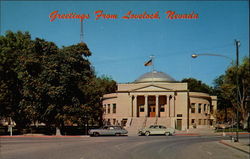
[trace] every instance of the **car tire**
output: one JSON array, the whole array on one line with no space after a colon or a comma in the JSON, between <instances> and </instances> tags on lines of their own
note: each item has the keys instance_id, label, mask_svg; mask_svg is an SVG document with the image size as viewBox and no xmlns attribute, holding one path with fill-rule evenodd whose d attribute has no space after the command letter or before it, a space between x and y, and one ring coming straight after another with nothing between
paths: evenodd
<instances>
[{"instance_id":1,"label":"car tire","mask_svg":"<svg viewBox=\"0 0 250 159\"><path fill-rule=\"evenodd\" d=\"M121 136L121 134L119 133L115 133L115 136Z\"/></svg>"},{"instance_id":2,"label":"car tire","mask_svg":"<svg viewBox=\"0 0 250 159\"><path fill-rule=\"evenodd\" d=\"M93 136L97 137L98 135L99 137L99 133L95 132L94 131Z\"/></svg>"},{"instance_id":3,"label":"car tire","mask_svg":"<svg viewBox=\"0 0 250 159\"><path fill-rule=\"evenodd\" d=\"M138 136L142 136L143 135L141 131L139 133L138 131Z\"/></svg>"},{"instance_id":4,"label":"car tire","mask_svg":"<svg viewBox=\"0 0 250 159\"><path fill-rule=\"evenodd\" d=\"M150 132L146 131L148 132L145 132L145 135L148 136L150 135Z\"/></svg>"},{"instance_id":5,"label":"car tire","mask_svg":"<svg viewBox=\"0 0 250 159\"><path fill-rule=\"evenodd\" d=\"M170 136L171 134L169 132L165 132L165 136Z\"/></svg>"}]
</instances>

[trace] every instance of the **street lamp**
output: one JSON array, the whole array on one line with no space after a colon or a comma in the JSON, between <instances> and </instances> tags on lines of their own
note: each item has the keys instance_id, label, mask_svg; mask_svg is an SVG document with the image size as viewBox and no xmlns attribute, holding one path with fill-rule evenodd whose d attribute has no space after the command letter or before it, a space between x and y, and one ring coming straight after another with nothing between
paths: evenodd
<instances>
[{"instance_id":1,"label":"street lamp","mask_svg":"<svg viewBox=\"0 0 250 159\"><path fill-rule=\"evenodd\" d=\"M236 112L237 110L236 114L237 122L236 137L235 142L239 142L239 132L238 134L239 126L239 109L238 111L239 107L239 83L238 74L239 58L239 51L240 41L235 40L236 48L236 84L237 98L236 96L237 100L237 107ZM215 54L205 53L203 54L192 54L191 58L197 58L199 56L217 56L226 58L231 60L232 62L233 60L233 59L227 56L222 55L218 54Z\"/></svg>"},{"instance_id":2,"label":"street lamp","mask_svg":"<svg viewBox=\"0 0 250 159\"><path fill-rule=\"evenodd\" d=\"M232 63L233 61L233 59L227 56L222 55L218 54L215 54L205 53L203 54L194 54L190 55L193 57L191 58L197 58L199 56L217 56L226 58L231 60Z\"/></svg>"}]
</instances>

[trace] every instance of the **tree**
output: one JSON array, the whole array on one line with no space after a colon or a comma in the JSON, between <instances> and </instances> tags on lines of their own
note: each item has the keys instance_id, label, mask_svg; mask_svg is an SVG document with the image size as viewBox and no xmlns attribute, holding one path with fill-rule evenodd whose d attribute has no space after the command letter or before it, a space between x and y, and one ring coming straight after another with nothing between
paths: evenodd
<instances>
[{"instance_id":1,"label":"tree","mask_svg":"<svg viewBox=\"0 0 250 159\"><path fill-rule=\"evenodd\" d=\"M86 105L91 99L87 98L84 93L86 90L82 89L81 85L88 85L89 81L94 77L94 73L90 65L90 62L85 58L91 54L86 44L82 43L78 44L67 47L64 47L58 51L58 53L47 56L43 64L44 68L43 72L39 75L40 79L43 83L43 91L40 93L44 95L43 96L42 100L43 105L39 111L41 114L41 120L49 125L53 124L59 129L64 126L64 123L68 121L75 122L79 121L85 114L81 113L86 109Z\"/></svg>"},{"instance_id":2,"label":"tree","mask_svg":"<svg viewBox=\"0 0 250 159\"><path fill-rule=\"evenodd\" d=\"M31 38L29 33L25 32L26 33L19 32L15 33L8 31L5 36L0 36L0 92L0 104L1 102L0 111L0 117L5 118L11 117L13 119L18 123L18 125L24 126L28 124L29 120L24 116L19 114L22 112L19 108L19 103L21 99L21 91L23 86L23 82L19 78L19 66L20 64L19 59L21 59L21 54L26 54L31 52L32 43Z\"/></svg>"},{"instance_id":3,"label":"tree","mask_svg":"<svg viewBox=\"0 0 250 159\"><path fill-rule=\"evenodd\" d=\"M214 92L217 97L217 104L218 114L222 114L217 116L219 116L223 117L223 121L226 122L228 122L228 109L232 110L232 104L230 100L229 101L227 95L226 91L228 87L227 85L221 87L224 82L225 75L222 75L218 77L214 80ZM232 122L232 118L229 117L230 118ZM219 120L222 121L222 118ZM233 117L232 114L231 117ZM225 111L222 111L223 110Z\"/></svg>"},{"instance_id":4,"label":"tree","mask_svg":"<svg viewBox=\"0 0 250 159\"><path fill-rule=\"evenodd\" d=\"M209 86L204 83L201 83L203 82L194 78L185 78L180 82L184 82L188 83L188 87L189 91L194 92L201 92L211 94L213 94L213 89Z\"/></svg>"},{"instance_id":5,"label":"tree","mask_svg":"<svg viewBox=\"0 0 250 159\"><path fill-rule=\"evenodd\" d=\"M88 85L85 85L85 96L90 99L91 99L87 104L88 106L92 106L90 107L88 107L87 111L88 113L86 114L90 114L89 117L90 121L98 123L100 125L102 125L102 113L103 115L102 99L103 95L108 93L112 93L116 92L117 88L116 83L112 78L106 76L102 76L100 77L96 77L92 79ZM93 113L90 113L91 112Z\"/></svg>"},{"instance_id":6,"label":"tree","mask_svg":"<svg viewBox=\"0 0 250 159\"><path fill-rule=\"evenodd\" d=\"M64 126L64 124L68 122L81 124L85 124L89 119L97 121L101 121L102 112L101 97L106 93L114 92L116 89L116 83L112 79L105 77L96 77L94 70L87 58L91 53L86 44L82 43L66 47L58 48L53 42L49 42L38 38L32 41L30 34L19 32L15 33L11 32L7 32L5 36L0 36L0 45L1 49L0 56L0 73L1 77L0 92L0 99L1 105L0 118L12 117L18 125L22 128L36 122L42 122L48 125L53 125L59 129Z\"/></svg>"},{"instance_id":7,"label":"tree","mask_svg":"<svg viewBox=\"0 0 250 159\"><path fill-rule=\"evenodd\" d=\"M237 87L236 83L237 71L236 65L233 65L228 68L225 72L225 74L216 79L215 80L216 87L215 88L218 96L218 100L222 102L218 103L221 105L226 105L226 107L232 107L236 113L237 110L240 112L240 120L245 124L248 118L247 103L244 101L246 101L248 96L249 96L248 91L250 88L250 83L249 62L249 58L244 58L238 69L239 89L239 105L238 107L237 100Z\"/></svg>"}]
</instances>

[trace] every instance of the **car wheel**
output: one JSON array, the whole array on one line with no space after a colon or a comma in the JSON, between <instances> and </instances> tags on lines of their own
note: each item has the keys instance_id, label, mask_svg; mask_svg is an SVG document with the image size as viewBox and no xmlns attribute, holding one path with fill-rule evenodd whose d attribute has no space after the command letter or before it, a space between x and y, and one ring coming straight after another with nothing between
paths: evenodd
<instances>
[{"instance_id":1,"label":"car wheel","mask_svg":"<svg viewBox=\"0 0 250 159\"><path fill-rule=\"evenodd\" d=\"M98 135L99 137L99 133L95 132L94 131L93 136L97 137Z\"/></svg>"},{"instance_id":2,"label":"car wheel","mask_svg":"<svg viewBox=\"0 0 250 159\"><path fill-rule=\"evenodd\" d=\"M118 133L115 133L115 136L120 136L122 134Z\"/></svg>"},{"instance_id":3,"label":"car wheel","mask_svg":"<svg viewBox=\"0 0 250 159\"><path fill-rule=\"evenodd\" d=\"M169 132L165 132L165 136L170 136L170 133Z\"/></svg>"},{"instance_id":4,"label":"car wheel","mask_svg":"<svg viewBox=\"0 0 250 159\"><path fill-rule=\"evenodd\" d=\"M137 135L142 136L142 132L141 131L137 133L139 134Z\"/></svg>"},{"instance_id":5,"label":"car wheel","mask_svg":"<svg viewBox=\"0 0 250 159\"><path fill-rule=\"evenodd\" d=\"M145 135L148 136L150 135L150 132L146 131L148 132L145 132Z\"/></svg>"}]
</instances>

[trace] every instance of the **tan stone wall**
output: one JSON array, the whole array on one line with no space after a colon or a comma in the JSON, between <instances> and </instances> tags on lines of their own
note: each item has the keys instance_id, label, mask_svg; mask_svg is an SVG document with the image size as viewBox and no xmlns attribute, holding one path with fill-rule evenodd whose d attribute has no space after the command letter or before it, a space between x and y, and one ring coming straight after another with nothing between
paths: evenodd
<instances>
[{"instance_id":1,"label":"tan stone wall","mask_svg":"<svg viewBox=\"0 0 250 159\"><path fill-rule=\"evenodd\" d=\"M189 93L190 97L190 108L189 106L190 121L189 119L190 128L197 126L195 127L199 128L206 127L210 125L210 120L213 119L213 114L209 113L211 112L212 105L216 105L217 107L217 102L216 97L212 97L214 98L214 101L212 98L209 94L196 92L191 92ZM191 109L193 103L195 106L195 113L193 113L192 114ZM194 123L192 123L192 120L194 120ZM215 109L215 106L212 108Z\"/></svg>"}]
</instances>

